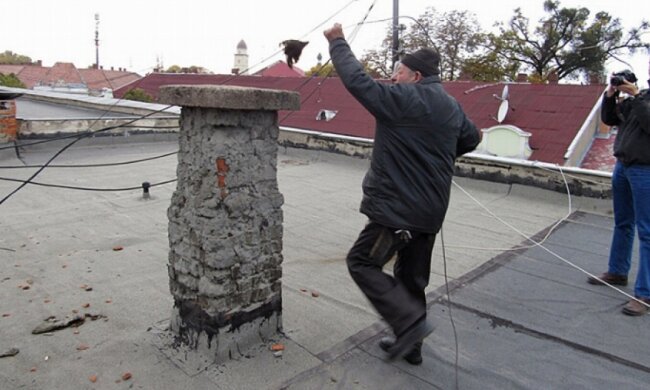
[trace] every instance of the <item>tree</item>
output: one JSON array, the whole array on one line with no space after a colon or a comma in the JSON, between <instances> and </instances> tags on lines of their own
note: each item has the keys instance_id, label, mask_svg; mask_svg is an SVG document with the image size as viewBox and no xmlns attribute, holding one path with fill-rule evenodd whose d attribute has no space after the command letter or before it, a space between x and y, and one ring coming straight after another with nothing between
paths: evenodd
<instances>
[{"instance_id":1,"label":"tree","mask_svg":"<svg viewBox=\"0 0 650 390\"><path fill-rule=\"evenodd\" d=\"M204 74L211 73L210 71L203 67L194 65L187 67L182 67L178 65L173 65L171 66L164 71L167 73L183 73Z\"/></svg>"},{"instance_id":2,"label":"tree","mask_svg":"<svg viewBox=\"0 0 650 390\"><path fill-rule=\"evenodd\" d=\"M441 54L441 78L445 80L453 80L458 77L464 64L479 47L484 38L478 21L475 15L466 10L462 11L455 10L438 14L433 7L429 7L424 14L419 17L415 23L411 25L405 37L405 49L413 51L423 47L433 47Z\"/></svg>"},{"instance_id":3,"label":"tree","mask_svg":"<svg viewBox=\"0 0 650 390\"><path fill-rule=\"evenodd\" d=\"M9 87L18 88L26 88L25 84L21 82L21 80L13 73L8 74L10 75L5 75L1 73L0 74L0 85Z\"/></svg>"},{"instance_id":4,"label":"tree","mask_svg":"<svg viewBox=\"0 0 650 390\"><path fill-rule=\"evenodd\" d=\"M400 55L425 47L433 48L441 54L441 78L448 80L453 80L458 77L464 64L478 48L484 38L475 15L467 11L450 11L439 15L433 7L428 7L423 14L416 18L409 18L413 23L407 26L400 26L400 30L405 32L399 38ZM380 48L366 52L362 59L369 67L385 77L390 77L392 61L392 25L390 25Z\"/></svg>"},{"instance_id":5,"label":"tree","mask_svg":"<svg viewBox=\"0 0 650 390\"><path fill-rule=\"evenodd\" d=\"M315 75L319 77L338 77L335 69L331 63L327 63L323 65L319 64L314 66L304 73L307 76L311 76Z\"/></svg>"},{"instance_id":6,"label":"tree","mask_svg":"<svg viewBox=\"0 0 650 390\"><path fill-rule=\"evenodd\" d=\"M487 82L497 82L507 80L515 80L517 76L519 68L519 62L507 61L503 58L499 58L495 52L489 52L484 55L475 56L465 60L462 66L461 74L467 75L473 80Z\"/></svg>"},{"instance_id":7,"label":"tree","mask_svg":"<svg viewBox=\"0 0 650 390\"><path fill-rule=\"evenodd\" d=\"M468 59L478 48L484 37L481 31L479 22L474 14L467 11L451 11L445 13L437 19L434 31L434 38L437 43L441 56L441 68L442 74L446 80L453 80L457 78L463 65Z\"/></svg>"},{"instance_id":8,"label":"tree","mask_svg":"<svg viewBox=\"0 0 650 390\"><path fill-rule=\"evenodd\" d=\"M605 12L597 12L593 20L589 21L590 10L586 8L560 8L560 1L547 0L543 3L546 14L532 32L529 26L529 19L524 16L518 7L507 26L500 24L500 34L489 34L487 47L503 60L516 62L533 71L532 79L545 83L551 74L556 74L559 79L577 79L581 76L588 77L592 74L604 75L606 61L617 57L627 51L631 53L640 48L648 48L650 44L642 41L641 35L649 31L650 27L646 21L631 29L625 34L618 18L614 18Z\"/></svg>"},{"instance_id":9,"label":"tree","mask_svg":"<svg viewBox=\"0 0 650 390\"><path fill-rule=\"evenodd\" d=\"M388 26L385 38L383 39L379 49L372 49L367 51L361 56L360 61L364 66L369 75L375 78L390 78L393 72L392 65L392 26Z\"/></svg>"},{"instance_id":10,"label":"tree","mask_svg":"<svg viewBox=\"0 0 650 390\"><path fill-rule=\"evenodd\" d=\"M181 67L178 65L172 65L164 72L169 73L181 73Z\"/></svg>"},{"instance_id":11,"label":"tree","mask_svg":"<svg viewBox=\"0 0 650 390\"><path fill-rule=\"evenodd\" d=\"M153 101L153 97L140 88L135 88L130 90L123 95L123 99L125 99L144 102L151 102Z\"/></svg>"},{"instance_id":12,"label":"tree","mask_svg":"<svg viewBox=\"0 0 650 390\"><path fill-rule=\"evenodd\" d=\"M27 64L31 64L32 62L31 58L27 56L17 54L9 50L5 50L7 51L0 53L0 64L14 64L18 65Z\"/></svg>"}]
</instances>

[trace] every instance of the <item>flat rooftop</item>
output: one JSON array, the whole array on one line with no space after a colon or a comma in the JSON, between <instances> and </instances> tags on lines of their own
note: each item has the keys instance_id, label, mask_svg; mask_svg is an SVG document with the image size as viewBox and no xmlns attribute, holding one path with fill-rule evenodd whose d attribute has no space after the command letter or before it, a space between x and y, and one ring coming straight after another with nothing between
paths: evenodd
<instances>
[{"instance_id":1,"label":"flat rooftop","mask_svg":"<svg viewBox=\"0 0 650 390\"><path fill-rule=\"evenodd\" d=\"M171 342L167 329L173 303L167 273L167 210L176 182L153 187L148 201L137 188L145 181L157 183L176 178L176 155L133 164L106 166L89 165L139 160L175 152L178 143L171 136L99 137L80 141L52 162L83 167L47 167L34 181L87 189L78 190L28 185L0 206L0 355L14 347L20 351L14 356L0 358L0 389L140 388L145 389L471 389L608 388L646 389L650 380L650 340L644 336L650 317L629 318L619 311L628 298L610 288L588 285L585 274L569 263L595 274L605 270L612 230L611 201L568 196L531 187L457 178L442 235L437 236L428 291L429 314L438 326L423 346L424 365L412 366L403 361L387 362L376 343L388 330L347 274L344 257L366 221L358 211L362 180L369 160L315 151L281 148L278 158L278 185L284 196L283 335L249 350L246 355L218 364ZM26 180L37 168L13 169L8 166L43 164L67 143L61 140L21 148L20 160L13 149L0 149L0 177ZM89 316L82 325L36 335L31 331L51 315L59 319L76 313ZM0 179L0 195L10 194L20 183ZM283 356L274 356L271 343L284 343ZM635 278L638 255L635 251L631 280ZM541 248L523 236L543 242ZM632 285L622 290L633 293Z\"/></svg>"}]
</instances>

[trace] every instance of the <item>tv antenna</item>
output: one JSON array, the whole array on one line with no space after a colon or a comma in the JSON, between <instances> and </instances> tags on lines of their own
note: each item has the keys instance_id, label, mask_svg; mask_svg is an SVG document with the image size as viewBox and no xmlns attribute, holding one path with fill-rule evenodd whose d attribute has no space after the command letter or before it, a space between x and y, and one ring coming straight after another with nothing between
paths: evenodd
<instances>
[{"instance_id":1,"label":"tv antenna","mask_svg":"<svg viewBox=\"0 0 650 390\"><path fill-rule=\"evenodd\" d=\"M95 36L96 60L95 65L96 69L99 69L100 65L99 64L99 28L100 18L99 13L95 13L94 17L95 21Z\"/></svg>"}]
</instances>

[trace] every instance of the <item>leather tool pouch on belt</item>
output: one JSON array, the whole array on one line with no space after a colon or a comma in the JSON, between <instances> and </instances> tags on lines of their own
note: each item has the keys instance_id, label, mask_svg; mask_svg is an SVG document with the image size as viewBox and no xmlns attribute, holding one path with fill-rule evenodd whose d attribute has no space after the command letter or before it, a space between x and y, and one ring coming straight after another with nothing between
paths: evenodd
<instances>
[{"instance_id":1,"label":"leather tool pouch on belt","mask_svg":"<svg viewBox=\"0 0 650 390\"><path fill-rule=\"evenodd\" d=\"M388 256L392 255L392 249L395 243L395 238L393 233L388 229L383 228L376 240L370 252L370 258L379 262L383 263Z\"/></svg>"},{"instance_id":2,"label":"leather tool pouch on belt","mask_svg":"<svg viewBox=\"0 0 650 390\"><path fill-rule=\"evenodd\" d=\"M397 248L408 243L412 239L411 233L407 230L398 230L394 232L384 227L374 244L369 254L371 259L381 262L382 264L389 259Z\"/></svg>"}]
</instances>

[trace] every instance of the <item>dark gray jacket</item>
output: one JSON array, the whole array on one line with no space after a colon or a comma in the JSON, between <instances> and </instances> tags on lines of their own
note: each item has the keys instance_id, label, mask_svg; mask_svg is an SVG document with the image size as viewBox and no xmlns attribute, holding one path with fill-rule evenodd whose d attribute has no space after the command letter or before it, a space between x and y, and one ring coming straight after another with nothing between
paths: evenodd
<instances>
[{"instance_id":1,"label":"dark gray jacket","mask_svg":"<svg viewBox=\"0 0 650 390\"><path fill-rule=\"evenodd\" d=\"M605 93L603 97L602 104L601 118L604 123L611 126L619 126L614 145L614 156L625 165L637 164L646 165L650 165L650 97L648 90L644 90L636 97L632 98L628 98L617 104L617 95L608 98Z\"/></svg>"},{"instance_id":2,"label":"dark gray jacket","mask_svg":"<svg viewBox=\"0 0 650 390\"><path fill-rule=\"evenodd\" d=\"M448 205L455 158L474 149L478 145L480 138L477 128L466 116L457 101L445 92L438 76L427 77L415 84L386 84L375 81L365 72L344 39L336 39L330 43L330 55L337 72L348 90L376 119L376 129L371 164L363 182L363 196L360 211L372 221L389 227L436 234L441 227Z\"/></svg>"}]
</instances>

